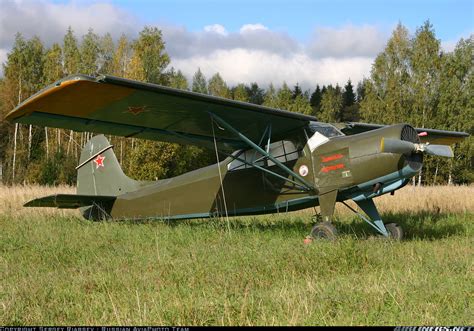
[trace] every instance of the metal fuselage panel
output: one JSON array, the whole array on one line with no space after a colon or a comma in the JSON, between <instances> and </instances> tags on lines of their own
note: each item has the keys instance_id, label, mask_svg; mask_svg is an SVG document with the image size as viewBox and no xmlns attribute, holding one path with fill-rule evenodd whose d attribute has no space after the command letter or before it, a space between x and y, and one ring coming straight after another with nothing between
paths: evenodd
<instances>
[{"instance_id":1,"label":"metal fuselage panel","mask_svg":"<svg viewBox=\"0 0 474 331\"><path fill-rule=\"evenodd\" d=\"M235 215L268 213L278 211L294 210L293 206L285 207L285 201L307 197L308 193L297 189L291 184L254 168L232 171L227 171L227 165L233 160L227 159L219 164L222 178L222 187L217 164L190 172L173 178L161 181L134 192L123 195L118 197L110 213L113 218L141 219L146 218L192 218L211 217L217 215ZM294 167L302 158L288 163ZM267 168L275 172L280 172L276 166Z\"/></svg>"},{"instance_id":2,"label":"metal fuselage panel","mask_svg":"<svg viewBox=\"0 0 474 331\"><path fill-rule=\"evenodd\" d=\"M292 184L255 168L228 171L228 165L233 159L228 158L217 164L200 169L169 179L161 180L137 191L118 196L111 211L112 218L127 219L161 218L170 219L211 217L218 215L243 215L282 212L306 208L318 205L318 195L337 188L340 196L346 198L362 192L365 183L375 182L380 178L387 185L401 178L411 177L419 171L418 163L409 165L403 155L379 152L381 137L400 139L400 133L403 125L396 125L356 135L336 137L312 151L307 144L301 151L298 159L284 164L297 173L304 164L309 170L304 179L315 186L314 191L304 191ZM267 169L286 177L290 177L274 165Z\"/></svg>"}]
</instances>

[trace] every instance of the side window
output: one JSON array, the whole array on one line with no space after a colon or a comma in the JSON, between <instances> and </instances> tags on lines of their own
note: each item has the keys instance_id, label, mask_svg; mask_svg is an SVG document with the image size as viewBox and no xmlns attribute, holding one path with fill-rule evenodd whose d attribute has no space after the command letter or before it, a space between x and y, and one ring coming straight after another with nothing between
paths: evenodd
<instances>
[{"instance_id":1,"label":"side window","mask_svg":"<svg viewBox=\"0 0 474 331\"><path fill-rule=\"evenodd\" d=\"M299 152L295 146L292 141L278 141L270 144L269 149L269 153L275 158L279 161L283 163L298 159L299 155ZM267 158L263 158L261 154L253 150L248 150L244 151L240 150L233 153L233 155L249 163L257 161L255 164L262 167L273 166L275 163ZM227 166L229 171L247 169L252 168L252 166L245 163L239 160L234 160Z\"/></svg>"},{"instance_id":2,"label":"side window","mask_svg":"<svg viewBox=\"0 0 474 331\"><path fill-rule=\"evenodd\" d=\"M280 141L270 144L270 154L274 157L281 162L287 162L298 159L298 151L295 146L291 141ZM272 160L268 160L268 166L271 166L275 164Z\"/></svg>"},{"instance_id":3,"label":"side window","mask_svg":"<svg viewBox=\"0 0 474 331\"><path fill-rule=\"evenodd\" d=\"M263 156L259 153L253 150L249 150L243 151L244 150L239 150L233 153L231 154L241 159L251 164ZM227 167L229 171L246 169L248 168L252 168L252 166L248 165L245 163L239 160L234 160L230 163L229 163ZM265 166L264 160L261 160L254 164L261 166Z\"/></svg>"}]
</instances>

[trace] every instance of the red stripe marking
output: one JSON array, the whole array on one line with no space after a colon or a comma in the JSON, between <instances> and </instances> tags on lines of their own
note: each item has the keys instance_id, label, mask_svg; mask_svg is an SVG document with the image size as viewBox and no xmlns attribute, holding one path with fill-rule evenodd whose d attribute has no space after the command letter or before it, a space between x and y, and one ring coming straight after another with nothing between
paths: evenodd
<instances>
[{"instance_id":1,"label":"red stripe marking","mask_svg":"<svg viewBox=\"0 0 474 331\"><path fill-rule=\"evenodd\" d=\"M326 157L322 157L322 162L327 162L339 159L343 157L343 155L341 154L333 154L335 155L331 155Z\"/></svg>"},{"instance_id":2,"label":"red stripe marking","mask_svg":"<svg viewBox=\"0 0 474 331\"><path fill-rule=\"evenodd\" d=\"M345 166L345 165L341 163L339 164L334 165L330 166L327 166L322 168L321 171L326 173L330 171L332 171L346 167Z\"/></svg>"}]
</instances>

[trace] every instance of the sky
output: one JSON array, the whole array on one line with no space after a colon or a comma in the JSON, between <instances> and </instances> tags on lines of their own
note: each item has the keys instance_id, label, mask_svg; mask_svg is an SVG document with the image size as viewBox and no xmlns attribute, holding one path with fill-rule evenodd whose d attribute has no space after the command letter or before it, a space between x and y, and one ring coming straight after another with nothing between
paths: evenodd
<instances>
[{"instance_id":1,"label":"sky","mask_svg":"<svg viewBox=\"0 0 474 331\"><path fill-rule=\"evenodd\" d=\"M85 1L47 0L0 0L0 62L5 62L16 32L21 32L27 39L37 34L48 46L55 42L61 42L68 26L72 27L78 39L90 28L100 35L110 32L116 40L123 32L130 38L136 38L139 32L145 25L156 26L162 30L167 50L171 58L171 66L181 70L190 81L199 67L208 79L217 72L231 85L254 82L265 87L272 82L278 86L284 81L291 85L298 83L305 89L314 89L316 84L335 84L344 85L348 79L357 82L368 76L374 59L383 49L395 26L400 22L407 27L412 35L427 19L431 22L444 51L452 51L460 38L467 38L474 33L474 0L412 0L386 1L366 0L351 1L333 0L207 0L203 1L179 0L90 0Z\"/></svg>"}]
</instances>

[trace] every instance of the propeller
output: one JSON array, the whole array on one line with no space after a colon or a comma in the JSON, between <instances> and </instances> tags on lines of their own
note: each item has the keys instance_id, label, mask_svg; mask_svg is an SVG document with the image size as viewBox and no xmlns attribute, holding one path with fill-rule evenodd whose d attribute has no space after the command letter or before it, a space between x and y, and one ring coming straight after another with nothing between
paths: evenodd
<instances>
[{"instance_id":1,"label":"propeller","mask_svg":"<svg viewBox=\"0 0 474 331\"><path fill-rule=\"evenodd\" d=\"M450 146L442 145L432 145L428 143L419 143L419 144L401 140L385 138L382 138L381 143L381 152L401 154L424 153L431 155L446 157L453 157L454 155L452 150Z\"/></svg>"}]
</instances>

